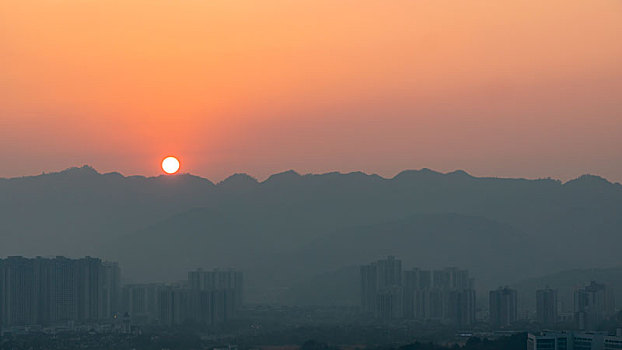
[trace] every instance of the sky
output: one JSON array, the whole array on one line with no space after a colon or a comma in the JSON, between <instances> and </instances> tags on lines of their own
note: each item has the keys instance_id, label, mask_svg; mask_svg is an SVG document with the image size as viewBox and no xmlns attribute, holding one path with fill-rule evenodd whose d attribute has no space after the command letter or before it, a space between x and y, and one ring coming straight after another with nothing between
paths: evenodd
<instances>
[{"instance_id":1,"label":"sky","mask_svg":"<svg viewBox=\"0 0 622 350\"><path fill-rule=\"evenodd\" d=\"M441 171L461 169L478 176L572 179L588 172L622 183L622 0L261 0L1 0L0 11L0 177L24 176L89 164L101 172L117 171L127 175L161 175L160 162L167 155L179 156L183 171L219 181L234 173L245 172L260 179L289 168L304 173L364 171L390 177L405 169L430 168Z\"/></svg>"}]
</instances>

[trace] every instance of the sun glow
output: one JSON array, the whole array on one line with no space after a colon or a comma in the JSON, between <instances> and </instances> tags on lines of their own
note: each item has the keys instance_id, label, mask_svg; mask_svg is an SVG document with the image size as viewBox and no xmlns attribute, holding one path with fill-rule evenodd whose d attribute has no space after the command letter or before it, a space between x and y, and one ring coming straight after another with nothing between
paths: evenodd
<instances>
[{"instance_id":1,"label":"sun glow","mask_svg":"<svg viewBox=\"0 0 622 350\"><path fill-rule=\"evenodd\" d=\"M180 163L178 159L172 156L168 156L170 157L166 157L162 162L162 165L161 165L164 172L168 174L173 174L177 173L180 167Z\"/></svg>"}]
</instances>

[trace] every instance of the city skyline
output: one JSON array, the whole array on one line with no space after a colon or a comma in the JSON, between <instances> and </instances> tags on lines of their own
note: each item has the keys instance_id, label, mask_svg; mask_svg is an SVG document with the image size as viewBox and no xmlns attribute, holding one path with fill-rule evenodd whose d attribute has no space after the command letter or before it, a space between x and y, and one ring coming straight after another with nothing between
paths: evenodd
<instances>
[{"instance_id":1,"label":"city skyline","mask_svg":"<svg viewBox=\"0 0 622 350\"><path fill-rule=\"evenodd\" d=\"M97 350L622 350L622 0L0 0L0 349Z\"/></svg>"},{"instance_id":2,"label":"city skyline","mask_svg":"<svg viewBox=\"0 0 622 350\"><path fill-rule=\"evenodd\" d=\"M45 324L61 325L66 322L77 321L84 323L111 322L122 317L132 324L142 325L157 321L169 326L183 323L186 318L210 324L226 322L244 303L243 272L232 268L196 269L188 271L186 280L137 283L121 280L122 270L118 263L90 257L74 259L59 256L52 258L12 256L0 260L0 327ZM511 329L520 322L530 321L541 327L556 327L569 324L558 312L558 290L549 287L528 291L536 296L535 305L526 305L517 298L517 291L506 286L489 291L487 315L480 312L485 303L476 301L475 280L468 271L453 267L429 270L414 268L403 268L400 258L388 257L360 267L360 315L388 322L399 319L441 323L447 326L472 326L483 321L494 329ZM572 318L573 330L594 331L615 312L615 297L610 286L592 281L573 288L574 300ZM535 308L537 313L525 313L525 308Z\"/></svg>"},{"instance_id":3,"label":"city skyline","mask_svg":"<svg viewBox=\"0 0 622 350\"><path fill-rule=\"evenodd\" d=\"M90 257L74 259L58 256L52 258L12 256L0 260L0 334L15 327L37 326L73 327L85 324L121 324L124 333L131 333L131 327L157 322L163 325L170 326L182 324L188 320L213 325L229 321L241 307L243 302L243 272L231 269L195 270L188 272L187 279L172 283L154 282L144 284L122 283L122 271L118 263Z\"/></svg>"}]
</instances>

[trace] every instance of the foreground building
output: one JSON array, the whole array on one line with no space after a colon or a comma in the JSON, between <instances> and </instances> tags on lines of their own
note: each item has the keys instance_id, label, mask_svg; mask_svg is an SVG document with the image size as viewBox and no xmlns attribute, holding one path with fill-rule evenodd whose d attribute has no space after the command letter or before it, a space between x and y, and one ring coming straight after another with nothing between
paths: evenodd
<instances>
[{"instance_id":1,"label":"foreground building","mask_svg":"<svg viewBox=\"0 0 622 350\"><path fill-rule=\"evenodd\" d=\"M570 332L566 331L560 332L551 332L529 333L527 341L527 350L617 350L622 349L622 330L618 329L615 334L609 334L605 332Z\"/></svg>"}]
</instances>

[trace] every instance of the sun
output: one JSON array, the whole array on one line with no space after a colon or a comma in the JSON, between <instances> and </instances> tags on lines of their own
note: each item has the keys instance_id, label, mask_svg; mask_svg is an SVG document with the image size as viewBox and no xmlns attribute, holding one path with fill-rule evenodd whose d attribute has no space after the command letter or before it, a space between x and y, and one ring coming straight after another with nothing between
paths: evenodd
<instances>
[{"instance_id":1,"label":"sun","mask_svg":"<svg viewBox=\"0 0 622 350\"><path fill-rule=\"evenodd\" d=\"M173 174L177 173L180 167L180 163L178 159L176 157L170 156L168 157L167 157L163 160L161 165L163 170L166 174Z\"/></svg>"}]
</instances>

